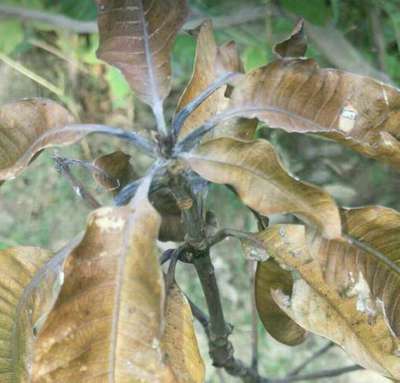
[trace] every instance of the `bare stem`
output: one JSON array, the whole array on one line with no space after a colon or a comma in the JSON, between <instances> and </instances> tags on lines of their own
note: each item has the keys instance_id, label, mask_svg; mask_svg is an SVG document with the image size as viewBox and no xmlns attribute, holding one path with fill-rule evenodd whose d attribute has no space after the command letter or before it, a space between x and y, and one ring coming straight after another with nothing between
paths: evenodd
<instances>
[{"instance_id":1,"label":"bare stem","mask_svg":"<svg viewBox=\"0 0 400 383\"><path fill-rule=\"evenodd\" d=\"M217 283L214 272L214 268L211 261L208 251L198 255L194 258L193 262L200 280L207 304L210 317L208 327L209 347L209 353L215 367L224 368L228 374L241 378L245 382L268 382L268 380L262 380L255 370L247 366L241 361L235 358L232 344L228 338L232 331L232 327L228 326L225 321Z\"/></svg>"},{"instance_id":2,"label":"bare stem","mask_svg":"<svg viewBox=\"0 0 400 383\"><path fill-rule=\"evenodd\" d=\"M312 362L322 356L332 348L336 345L332 342L329 342L329 343L313 354L297 367L292 370L288 375L289 376L295 376L297 375L306 367Z\"/></svg>"},{"instance_id":3,"label":"bare stem","mask_svg":"<svg viewBox=\"0 0 400 383\"><path fill-rule=\"evenodd\" d=\"M320 371L313 373L295 376L279 379L274 379L266 381L260 381L263 383L287 383L305 381L310 381L319 379L323 379L335 377L348 373L362 369L363 368L357 365L340 368Z\"/></svg>"}]
</instances>

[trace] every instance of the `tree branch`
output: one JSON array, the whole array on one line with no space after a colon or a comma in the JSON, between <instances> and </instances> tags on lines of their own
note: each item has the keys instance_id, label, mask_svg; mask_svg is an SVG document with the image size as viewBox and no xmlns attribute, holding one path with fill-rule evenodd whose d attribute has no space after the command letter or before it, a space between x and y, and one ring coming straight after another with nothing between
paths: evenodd
<instances>
[{"instance_id":1,"label":"tree branch","mask_svg":"<svg viewBox=\"0 0 400 383\"><path fill-rule=\"evenodd\" d=\"M274 379L266 381L261 381L261 383L289 383L303 381L310 381L319 379L323 379L335 377L362 369L363 368L359 366L355 365L341 368L326 370L319 371L319 372L301 375L289 377L281 379Z\"/></svg>"},{"instance_id":2,"label":"tree branch","mask_svg":"<svg viewBox=\"0 0 400 383\"><path fill-rule=\"evenodd\" d=\"M0 5L0 16L10 17L37 22L42 22L60 29L67 30L76 33L86 34L97 33L98 31L97 23L94 21L81 21L57 14L51 12L24 8L18 6ZM233 15L212 17L213 23L215 29L230 27L264 18L266 13L266 7L245 8L235 11ZM182 28L184 30L191 30L197 27L208 16L194 16L189 19Z\"/></svg>"},{"instance_id":3,"label":"tree branch","mask_svg":"<svg viewBox=\"0 0 400 383\"><path fill-rule=\"evenodd\" d=\"M209 346L209 353L215 367L224 368L228 374L241 378L243 382L256 383L266 383L270 381L261 378L255 370L247 366L240 360L235 358L232 344L228 338L232 331L232 327L228 326L225 321L217 283L214 272L214 268L207 250L202 254L197 254L193 261L195 267L200 280L207 304L208 310L210 315L208 328Z\"/></svg>"},{"instance_id":4,"label":"tree branch","mask_svg":"<svg viewBox=\"0 0 400 383\"><path fill-rule=\"evenodd\" d=\"M288 375L289 376L296 376L306 367L312 362L317 359L323 355L328 351L336 345L333 342L329 342L329 343L313 354L297 367L292 370Z\"/></svg>"},{"instance_id":5,"label":"tree branch","mask_svg":"<svg viewBox=\"0 0 400 383\"><path fill-rule=\"evenodd\" d=\"M14 6L4 5L0 5L0 15L10 18L12 17L31 21L42 22L56 27L59 29L68 30L72 32L85 34L96 33L97 31L97 23L92 21L80 21L61 15L48 12Z\"/></svg>"}]
</instances>

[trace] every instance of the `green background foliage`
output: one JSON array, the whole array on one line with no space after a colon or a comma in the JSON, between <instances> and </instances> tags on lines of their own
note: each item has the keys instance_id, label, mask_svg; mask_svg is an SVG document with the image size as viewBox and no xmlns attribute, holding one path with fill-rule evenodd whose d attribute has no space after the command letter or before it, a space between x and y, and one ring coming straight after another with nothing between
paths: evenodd
<instances>
[{"instance_id":1,"label":"green background foliage","mask_svg":"<svg viewBox=\"0 0 400 383\"><path fill-rule=\"evenodd\" d=\"M78 34L42 23L6 17L0 19L0 53L23 65L35 74L49 81L62 90L61 99L46 88L0 61L0 102L4 103L25 97L49 97L65 103L77 113L83 122L97 122L142 131L152 127L154 122L148 108L137 101L119 71L104 65L96 59L97 35ZM213 17L217 25L216 35L219 42L234 40L238 43L246 71L264 64L273 58L272 45L290 32L294 20L300 16L319 28L332 28L350 43L357 58L389 79L395 85L400 83L400 5L398 0L283 0L279 1L257 0L249 1L227 0L191 0L192 18ZM0 248L19 245L35 245L58 249L68 240L83 229L88 211L76 197L66 181L54 169L50 152L46 152L20 177L3 185L0 189ZM332 142L318 138L287 133L260 125L258 136L267 138L276 148L284 164L298 177L323 187L333 195L340 205L357 206L375 203L400 209L400 180L398 174L388 166L363 157ZM228 319L235 327L233 338L239 357L250 360L250 325L251 315L249 281L246 263L239 245L233 239L215 247L213 255ZM265 374L275 376L282 375L308 356L325 341L311 336L304 345L292 349L279 345L269 337L259 324L260 354L260 370ZM190 76L195 49L195 39L187 33L178 35L173 52L173 90L166 104L167 117L171 118L178 98ZM209 206L217 215L221 225L254 231L255 223L233 194L224 188L216 185L210 192ZM93 0L2 0L3 4L59 14L82 21L94 21L97 14ZM89 160L121 147L121 143L113 140L95 137L62 151L63 155ZM191 267L181 266L177 273L184 289L199 305L203 301ZM334 55L345 55L349 53L338 50L330 56L325 54L311 38L307 55L314 58L323 66L335 66ZM310 365L309 370L349 364L345 356L336 348L323 359ZM213 369L208 359L205 338L200 336L203 355L208 362L207 367L208 382L230 382L235 380ZM361 372L329 380L331 382L384 382L383 378ZM78 170L77 174L102 201L110 202L110 197L96 187L84 170ZM133 155L132 163L140 174L146 167L148 160L129 148L122 147ZM258 18L246 19L252 10L258 10Z\"/></svg>"}]
</instances>

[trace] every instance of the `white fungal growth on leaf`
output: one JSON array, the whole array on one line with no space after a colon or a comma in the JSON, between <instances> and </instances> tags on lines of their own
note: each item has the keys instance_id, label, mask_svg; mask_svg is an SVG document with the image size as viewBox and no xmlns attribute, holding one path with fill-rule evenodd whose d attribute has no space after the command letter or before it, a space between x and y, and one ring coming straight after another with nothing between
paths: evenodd
<instances>
[{"instance_id":1,"label":"white fungal growth on leaf","mask_svg":"<svg viewBox=\"0 0 400 383\"><path fill-rule=\"evenodd\" d=\"M376 317L377 313L377 309L375 301L372 297L371 291L369 286L362 273L360 271L359 273L357 281L349 291L347 296L351 297L355 296L357 299L356 305L357 311L367 314L368 316L372 318Z\"/></svg>"},{"instance_id":2,"label":"white fungal growth on leaf","mask_svg":"<svg viewBox=\"0 0 400 383\"><path fill-rule=\"evenodd\" d=\"M94 224L99 227L101 232L103 233L117 231L121 230L125 224L125 220L119 217L113 212L113 208L105 207L107 208L102 208L93 213L89 221L89 224Z\"/></svg>"}]
</instances>

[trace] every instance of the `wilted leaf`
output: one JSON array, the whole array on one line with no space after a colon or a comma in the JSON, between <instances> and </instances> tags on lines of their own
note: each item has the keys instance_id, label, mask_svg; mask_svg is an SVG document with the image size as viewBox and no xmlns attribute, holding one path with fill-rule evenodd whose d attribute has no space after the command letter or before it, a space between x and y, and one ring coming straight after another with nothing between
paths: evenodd
<instances>
[{"instance_id":1,"label":"wilted leaf","mask_svg":"<svg viewBox=\"0 0 400 383\"><path fill-rule=\"evenodd\" d=\"M138 178L130 162L131 156L119 150L99 157L94 162L94 166L102 170L93 174L96 182L108 190L110 190L116 193L129 183Z\"/></svg>"},{"instance_id":2,"label":"wilted leaf","mask_svg":"<svg viewBox=\"0 0 400 383\"><path fill-rule=\"evenodd\" d=\"M202 366L199 358L193 360L191 365L179 358L195 355L196 343L188 328L188 321L177 325L184 326L185 342L179 353L174 353L173 346L183 340L174 337L173 320L175 314L182 319L183 306L176 296L164 314L165 295L163 278L155 251L155 246L161 219L146 197L150 179L146 178L130 205L118 208L103 208L91 213L84 238L69 257L65 269L66 281L55 306L37 343L34 370L34 382L81 382L94 380L98 383L123 382L170 383L200 382ZM164 351L164 343L169 346ZM164 333L165 326L170 329Z\"/></svg>"},{"instance_id":3,"label":"wilted leaf","mask_svg":"<svg viewBox=\"0 0 400 383\"><path fill-rule=\"evenodd\" d=\"M282 265L299 273L300 277L295 280L292 293L288 295L278 290L273 292L274 299L289 316L305 329L328 338L342 346L353 359L359 364L396 380L400 379L400 337L400 308L399 304L400 274L398 265L400 258L400 214L390 209L375 207L347 210L343 213L344 225L351 236L365 245L361 248L345 240L326 240L315 232L305 230L303 226L289 225L277 225L266 230L259 235L269 253Z\"/></svg>"},{"instance_id":4,"label":"wilted leaf","mask_svg":"<svg viewBox=\"0 0 400 383\"><path fill-rule=\"evenodd\" d=\"M181 211L178 206L174 196L172 194L167 188L160 188L160 189L151 194L150 199L153 205L162 217L161 227L159 233L159 240L164 241L169 241L180 242L184 240L185 230L181 217Z\"/></svg>"},{"instance_id":5,"label":"wilted leaf","mask_svg":"<svg viewBox=\"0 0 400 383\"><path fill-rule=\"evenodd\" d=\"M171 84L170 52L175 36L186 18L188 11L185 0L130 0L122 2L118 0L97 0L98 8L98 23L100 34L100 43L98 53L98 57L117 67L122 71L130 85L140 99L156 109L160 107L163 99L169 94Z\"/></svg>"},{"instance_id":6,"label":"wilted leaf","mask_svg":"<svg viewBox=\"0 0 400 383\"><path fill-rule=\"evenodd\" d=\"M218 47L214 38L213 29L211 21L207 20L202 24L198 33L195 59L193 71L191 79L178 102L177 111L178 112L216 80L224 73L225 65L230 66L231 64L230 59L222 61L221 57L227 57L220 55ZM185 136L193 130L199 127L224 107L226 100L224 95L226 86L223 86L206 99L186 120L180 131L179 136L181 138ZM230 67L228 71L232 71Z\"/></svg>"},{"instance_id":7,"label":"wilted leaf","mask_svg":"<svg viewBox=\"0 0 400 383\"><path fill-rule=\"evenodd\" d=\"M7 104L0 107L0 180L4 180L13 178L23 170L32 160L37 153L44 148L55 145L65 145L74 143L84 136L76 132L62 131L62 127L73 122L73 117L68 111L58 104L50 100L40 99L36 99L27 99Z\"/></svg>"},{"instance_id":8,"label":"wilted leaf","mask_svg":"<svg viewBox=\"0 0 400 383\"><path fill-rule=\"evenodd\" d=\"M307 48L307 44L304 31L304 20L300 19L293 30L289 38L279 43L274 46L274 50L277 55L282 58L289 57L302 57L305 55Z\"/></svg>"},{"instance_id":9,"label":"wilted leaf","mask_svg":"<svg viewBox=\"0 0 400 383\"><path fill-rule=\"evenodd\" d=\"M0 379L1 383L24 382L30 382L30 376L32 361L32 356L35 339L52 307L57 297L63 282L62 266L64 258L64 252L59 254L52 258L53 253L38 248L28 247L20 247L0 251L0 276L1 280L0 293L0 317L2 340L0 346Z\"/></svg>"},{"instance_id":10,"label":"wilted leaf","mask_svg":"<svg viewBox=\"0 0 400 383\"><path fill-rule=\"evenodd\" d=\"M165 365L159 343L162 337L164 296L163 281L154 246L157 236L160 223L160 218L140 189L136 198L130 206L119 208L103 208L96 211L90 216L85 236L82 241L69 257L65 270L66 280L56 305L37 344L34 378L34 382L83 382L93 379L97 382L173 382L172 373Z\"/></svg>"},{"instance_id":11,"label":"wilted leaf","mask_svg":"<svg viewBox=\"0 0 400 383\"><path fill-rule=\"evenodd\" d=\"M344 232L353 237L369 245L398 266L397 272L399 275L400 266L400 213L392 209L376 206L364 207L366 208L348 209L342 210L342 219ZM385 291L382 299L385 312L386 319L394 334L400 339L400 306L398 303L400 295L400 285L395 286L394 295L390 296L390 279L388 275L381 275L376 272L375 278L370 285L371 291L375 298L381 299L380 295ZM367 272L366 278L369 284L372 279L372 271L368 266L368 270L362 270ZM383 267L379 272L384 272L389 271ZM397 276L400 283L400 275ZM397 273L390 273L392 276Z\"/></svg>"},{"instance_id":12,"label":"wilted leaf","mask_svg":"<svg viewBox=\"0 0 400 383\"><path fill-rule=\"evenodd\" d=\"M400 135L399 125L400 117L400 93L396 88L367 77L332 69L321 69L313 59L285 59L276 61L248 73L238 84L232 93L230 105L223 114L251 118L258 118L272 128L280 128L290 132L316 132L323 133L365 155L386 161L396 166L400 166L400 145L397 139Z\"/></svg>"},{"instance_id":13,"label":"wilted leaf","mask_svg":"<svg viewBox=\"0 0 400 383\"><path fill-rule=\"evenodd\" d=\"M163 337L161 343L163 349L166 353L166 361L171 367L175 375L177 383L203 383L205 379L205 367L199 351L193 324L193 318L190 306L185 297L177 285L173 285L168 293L166 305L165 316L166 325Z\"/></svg>"},{"instance_id":14,"label":"wilted leaf","mask_svg":"<svg viewBox=\"0 0 400 383\"><path fill-rule=\"evenodd\" d=\"M219 47L214 38L213 30L211 21L207 20L201 26L198 34L195 60L193 72L190 82L182 95L178 104L177 113L185 106L225 73L232 72L243 72L243 66L235 42L229 42ZM210 119L225 108L228 101L228 97L230 88L226 86L222 86L206 99L187 119L181 129L179 134L179 138L183 138ZM256 128L257 122L253 120L249 122L245 119L236 119L225 124L218 130L223 129L225 134L245 135L246 138L253 135Z\"/></svg>"},{"instance_id":15,"label":"wilted leaf","mask_svg":"<svg viewBox=\"0 0 400 383\"><path fill-rule=\"evenodd\" d=\"M261 140L250 142L241 141L230 138L221 138L206 142L193 152L181 154L193 170L209 181L233 186L245 204L264 215L279 213L291 213L319 227L328 238L338 238L341 234L341 226L339 212L333 199L327 194L316 187L299 181L289 175L282 166L272 147L268 142Z\"/></svg>"},{"instance_id":16,"label":"wilted leaf","mask_svg":"<svg viewBox=\"0 0 400 383\"><path fill-rule=\"evenodd\" d=\"M296 324L276 303L272 296L272 291L278 289L282 291L285 295L292 295L293 279L290 272L282 269L276 261L272 258L266 261L258 263L255 282L255 291L257 311L264 326L267 331L273 338L282 343L290 346L294 346L304 342L306 333L303 328Z\"/></svg>"}]
</instances>

